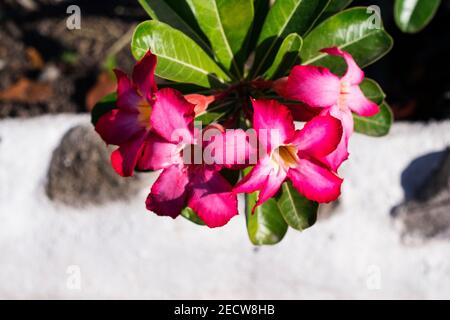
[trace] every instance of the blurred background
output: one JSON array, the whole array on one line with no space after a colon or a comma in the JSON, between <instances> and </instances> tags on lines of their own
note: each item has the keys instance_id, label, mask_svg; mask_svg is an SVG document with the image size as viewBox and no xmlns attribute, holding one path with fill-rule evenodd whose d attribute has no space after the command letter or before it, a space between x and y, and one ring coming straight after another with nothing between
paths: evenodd
<instances>
[{"instance_id":1,"label":"blurred background","mask_svg":"<svg viewBox=\"0 0 450 320\"><path fill-rule=\"evenodd\" d=\"M0 117L23 117L49 113L73 112L80 113L88 111L104 93L114 91L114 79L109 70L116 67L129 71L134 62L129 49L130 39L135 26L141 21L148 19L147 15L135 0L110 0L107 5L101 1L27 0L3 0L0 5L1 40ZM449 27L450 10L448 0L444 2L430 25L417 34L404 34L396 26L393 19L393 4L385 1L355 0L352 5L379 5L385 27L395 40L395 46L388 56L365 70L368 77L377 79L387 94L397 120L424 120L448 118L450 114L450 74L449 65L446 60L450 54ZM71 4L78 4L82 10L82 29L70 31L66 28L67 8Z\"/></svg>"},{"instance_id":2,"label":"blurred background","mask_svg":"<svg viewBox=\"0 0 450 320\"><path fill-rule=\"evenodd\" d=\"M365 69L366 76L374 79L382 86L393 109L396 122L389 136L377 139L356 136L351 147L352 155L342 173L346 180L342 199L337 203L323 207L318 224L303 233L291 232L279 245L268 248L253 248L247 238L244 219L241 215L221 230L206 230L180 218L175 221L156 217L145 212L144 201L154 174L141 174L129 179L119 179L109 166L109 151L92 130L88 113L98 100L115 89L115 81L111 69L118 68L130 72L134 63L129 47L133 30L139 22L149 17L135 0L85 1L45 0L0 0L0 226L0 298L370 298L450 298L450 72L450 1L443 1L433 21L421 32L413 35L402 33L394 23L392 2L355 0L352 5L379 5L386 29L395 39L394 48L387 56ZM67 6L77 4L81 9L81 30L67 30Z\"/></svg>"}]
</instances>

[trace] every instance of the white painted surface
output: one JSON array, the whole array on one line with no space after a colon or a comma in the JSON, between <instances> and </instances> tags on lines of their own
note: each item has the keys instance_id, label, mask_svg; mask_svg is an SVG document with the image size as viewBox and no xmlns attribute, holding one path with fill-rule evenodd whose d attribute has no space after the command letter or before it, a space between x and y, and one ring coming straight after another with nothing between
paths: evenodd
<instances>
[{"instance_id":1,"label":"white painted surface","mask_svg":"<svg viewBox=\"0 0 450 320\"><path fill-rule=\"evenodd\" d=\"M450 298L450 242L434 241L419 246L404 246L390 216L390 209L402 201L403 193L400 183L400 174L413 159L431 152L440 151L450 144L450 122L429 124L397 124L388 138L376 139L355 135L351 147L351 159L342 170L345 179L342 204L334 216L301 233L291 230L278 246L255 249L248 241L243 216L236 217L224 228L212 230L194 225L183 219L161 218L147 212L144 205L147 189L142 190L130 203L112 203L106 206L78 210L52 203L45 197L44 184L51 154L65 132L75 124L89 122L86 116L59 115L25 120L0 120L0 284L0 298L149 298L168 299L225 298L229 299L388 298ZM148 175L149 186L155 176Z\"/></svg>"}]
</instances>

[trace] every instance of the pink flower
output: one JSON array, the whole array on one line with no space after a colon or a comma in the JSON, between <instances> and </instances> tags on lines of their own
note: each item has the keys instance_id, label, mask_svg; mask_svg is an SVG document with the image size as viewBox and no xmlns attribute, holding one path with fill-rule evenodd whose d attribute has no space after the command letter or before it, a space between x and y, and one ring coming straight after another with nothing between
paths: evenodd
<instances>
[{"instance_id":1,"label":"pink flower","mask_svg":"<svg viewBox=\"0 0 450 320\"><path fill-rule=\"evenodd\" d=\"M344 58L347 65L347 70L344 76L340 78L332 73L327 68L311 66L295 66L287 79L280 79L274 83L274 89L281 95L289 99L301 101L314 108L322 108L321 115L330 114L334 117L342 121L344 132L342 139L336 151L326 157L325 161L332 169L336 171L342 162L348 158L348 141L353 132L353 122L352 111L361 116L372 116L379 112L378 105L366 98L358 85L364 80L364 73L358 66L350 54L335 47L320 50L328 54L340 56Z\"/></svg>"},{"instance_id":2,"label":"pink flower","mask_svg":"<svg viewBox=\"0 0 450 320\"><path fill-rule=\"evenodd\" d=\"M253 123L260 145L268 151L262 155L255 166L248 175L243 178L233 190L238 193L243 192L248 193L260 191L256 207L276 194L282 184L287 178L291 180L295 188L308 199L320 202L331 202L339 197L342 180L327 167L321 163L320 159L334 151L342 136L342 126L340 121L328 115L316 117L306 124L302 130L295 130L292 116L287 107L273 100L253 100L253 106L254 110Z\"/></svg>"},{"instance_id":3,"label":"pink flower","mask_svg":"<svg viewBox=\"0 0 450 320\"><path fill-rule=\"evenodd\" d=\"M176 90L169 88L158 90L154 77L157 57L149 51L135 66L131 80L120 70L115 70L118 82L117 98L117 108L103 115L96 124L96 130L106 143L120 146L111 155L112 165L121 176L131 176L136 168L143 170L163 170L155 183L147 200L147 208L159 215L177 217L186 206L193 209L208 226L217 227L226 224L237 212L237 200L230 184L219 172L222 167L239 168L238 164L247 157L249 147L245 144L233 144L230 149L230 142L246 136L242 130L225 132L221 126L212 126L204 130L204 134L214 127L216 133L211 138L207 146L215 145L209 164L203 161L203 153L200 151L200 164L186 163L186 154L193 153L187 160L195 160L195 151L206 146L196 135L193 124L195 115L204 111L215 98L198 95L190 95L185 98ZM222 163L220 158L232 159L227 163Z\"/></svg>"},{"instance_id":4,"label":"pink flower","mask_svg":"<svg viewBox=\"0 0 450 320\"><path fill-rule=\"evenodd\" d=\"M209 127L196 135L193 124L195 114L194 110L195 106L186 101L182 95L173 91L161 91L157 93L151 117L152 128L158 135L149 135L140 163L141 167L152 170L164 169L152 187L146 202L147 209L152 211L159 215L176 218L186 206L192 208L209 228L224 226L233 216L238 215L236 195L232 191L232 186L219 172L222 167L218 158L227 154L229 142L237 138L245 137L244 131L238 130L223 132L223 128L219 126ZM224 139L223 144L215 142L218 148L212 152L210 162L206 163L203 157L204 146L202 136L213 130L217 131L212 136L211 142L206 143L206 147L216 139ZM241 149L245 152L239 145L235 147L233 154ZM233 157L232 163L237 158ZM199 153L200 157L196 157Z\"/></svg>"},{"instance_id":5,"label":"pink flower","mask_svg":"<svg viewBox=\"0 0 450 320\"><path fill-rule=\"evenodd\" d=\"M106 143L119 146L111 155L112 166L121 176L131 176L139 160L145 144L145 141L150 132L151 125L150 118L155 101L155 96L158 91L154 77L154 72L156 65L157 57L149 51L136 65L133 72L131 81L126 74L119 70L114 70L118 81L117 94L117 108L103 115L96 124L95 129Z\"/></svg>"}]
</instances>

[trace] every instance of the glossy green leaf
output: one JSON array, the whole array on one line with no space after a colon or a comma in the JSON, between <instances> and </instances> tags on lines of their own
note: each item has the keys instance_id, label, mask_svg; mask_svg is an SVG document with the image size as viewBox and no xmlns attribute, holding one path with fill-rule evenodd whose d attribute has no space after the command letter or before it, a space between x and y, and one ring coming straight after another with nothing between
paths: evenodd
<instances>
[{"instance_id":1,"label":"glossy green leaf","mask_svg":"<svg viewBox=\"0 0 450 320\"><path fill-rule=\"evenodd\" d=\"M157 20L165 23L181 31L191 38L201 46L206 52L210 53L211 49L205 40L194 15L188 3L189 0L137 0L153 20Z\"/></svg>"},{"instance_id":2,"label":"glossy green leaf","mask_svg":"<svg viewBox=\"0 0 450 320\"><path fill-rule=\"evenodd\" d=\"M353 0L331 0L327 7L326 8L324 13L331 13L333 14L338 12L344 9L348 6L350 5Z\"/></svg>"},{"instance_id":3,"label":"glossy green leaf","mask_svg":"<svg viewBox=\"0 0 450 320\"><path fill-rule=\"evenodd\" d=\"M393 115L391 110L389 106L385 101L380 106L380 112L374 116L370 117L363 117L353 114L354 122L354 128L355 132L361 133L367 135L377 137L383 136L388 134L393 121Z\"/></svg>"},{"instance_id":4,"label":"glossy green leaf","mask_svg":"<svg viewBox=\"0 0 450 320\"><path fill-rule=\"evenodd\" d=\"M246 195L246 205L247 229L250 240L255 245L272 245L281 241L287 232L288 226L281 214L280 209L276 200L272 198L256 208L252 215L252 210L257 200L258 192Z\"/></svg>"},{"instance_id":5,"label":"glossy green leaf","mask_svg":"<svg viewBox=\"0 0 450 320\"><path fill-rule=\"evenodd\" d=\"M397 26L404 32L411 33L415 33L425 28L432 19L436 13L441 2L440 0L395 0L394 11L394 15Z\"/></svg>"},{"instance_id":6,"label":"glossy green leaf","mask_svg":"<svg viewBox=\"0 0 450 320\"><path fill-rule=\"evenodd\" d=\"M182 210L181 215L182 216L188 220L198 225L205 225L205 223L203 221L191 208L187 207L186 208Z\"/></svg>"},{"instance_id":7,"label":"glossy green leaf","mask_svg":"<svg viewBox=\"0 0 450 320\"><path fill-rule=\"evenodd\" d=\"M245 46L247 36L252 24L254 15L253 0L190 0L195 15L201 28L208 38L215 54L219 62L228 70L235 74L238 78L242 77L242 67L246 57Z\"/></svg>"},{"instance_id":8,"label":"glossy green leaf","mask_svg":"<svg viewBox=\"0 0 450 320\"><path fill-rule=\"evenodd\" d=\"M301 52L301 60L302 64L328 67L335 73L342 74L346 69L346 65L342 58L325 54L320 52L321 49L335 46L350 53L353 57L360 67L364 67L376 61L385 55L392 47L393 41L389 34L382 28L381 21L376 19L365 7L358 7L345 10L329 18L323 22L314 29L304 38L303 46Z\"/></svg>"},{"instance_id":9,"label":"glossy green leaf","mask_svg":"<svg viewBox=\"0 0 450 320\"><path fill-rule=\"evenodd\" d=\"M190 83L209 88L223 86L224 83L231 80L228 76L194 41L180 31L171 27L164 23L155 20L151 21L146 21L138 25L133 36L132 45L132 52L136 59L142 58L149 49L158 57L158 61L155 73L160 77L177 82Z\"/></svg>"},{"instance_id":10,"label":"glossy green leaf","mask_svg":"<svg viewBox=\"0 0 450 320\"><path fill-rule=\"evenodd\" d=\"M287 224L293 228L301 231L313 225L317 220L318 203L310 200L299 194L290 181L282 183L282 188L278 198L278 205L282 215Z\"/></svg>"},{"instance_id":11,"label":"glossy green leaf","mask_svg":"<svg viewBox=\"0 0 450 320\"><path fill-rule=\"evenodd\" d=\"M296 33L302 36L307 33L316 20L322 13L328 4L329 0L277 0L271 8L263 25L261 33L258 39L254 65L250 73L253 76L263 73L270 65L271 60L277 51L279 46L285 37L292 33Z\"/></svg>"},{"instance_id":12,"label":"glossy green leaf","mask_svg":"<svg viewBox=\"0 0 450 320\"><path fill-rule=\"evenodd\" d=\"M117 94L115 93L111 93L100 100L94 107L91 112L91 123L95 126L100 117L112 110L117 108L116 104L117 100Z\"/></svg>"},{"instance_id":13,"label":"glossy green leaf","mask_svg":"<svg viewBox=\"0 0 450 320\"><path fill-rule=\"evenodd\" d=\"M297 33L292 33L286 37L282 43L276 56L270 68L264 73L264 78L269 79L276 79L284 76L287 71L295 64L298 59L299 54L302 44L302 39Z\"/></svg>"},{"instance_id":14,"label":"glossy green leaf","mask_svg":"<svg viewBox=\"0 0 450 320\"><path fill-rule=\"evenodd\" d=\"M367 78L365 78L363 82L360 85L360 87L366 97L372 101L378 104L381 104L384 100L386 96L382 89L381 88L378 83L377 84L374 80Z\"/></svg>"},{"instance_id":15,"label":"glossy green leaf","mask_svg":"<svg viewBox=\"0 0 450 320\"><path fill-rule=\"evenodd\" d=\"M330 0L329 4L328 5L322 14L318 19L316 23L316 25L331 16L341 11L350 5L353 0Z\"/></svg>"}]
</instances>

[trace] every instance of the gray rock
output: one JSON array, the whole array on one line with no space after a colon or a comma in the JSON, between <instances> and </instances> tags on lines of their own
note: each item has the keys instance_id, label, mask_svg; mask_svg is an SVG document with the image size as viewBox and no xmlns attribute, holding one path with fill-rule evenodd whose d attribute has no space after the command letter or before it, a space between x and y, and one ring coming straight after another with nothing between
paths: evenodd
<instances>
[{"instance_id":1,"label":"gray rock","mask_svg":"<svg viewBox=\"0 0 450 320\"><path fill-rule=\"evenodd\" d=\"M114 200L127 200L133 196L139 190L142 185L142 181L138 177L124 178L119 176L112 168L110 162L110 154L107 147L90 125L80 125L69 130L64 136L60 144L53 153L48 174L46 189L46 193L50 199L75 207L81 207L91 204L102 204Z\"/></svg>"},{"instance_id":2,"label":"gray rock","mask_svg":"<svg viewBox=\"0 0 450 320\"><path fill-rule=\"evenodd\" d=\"M450 240L450 149L446 149L437 167L416 191L414 197L394 209L392 214L396 221L396 223L400 228L403 240L408 243L427 240L434 238L445 239Z\"/></svg>"}]
</instances>

